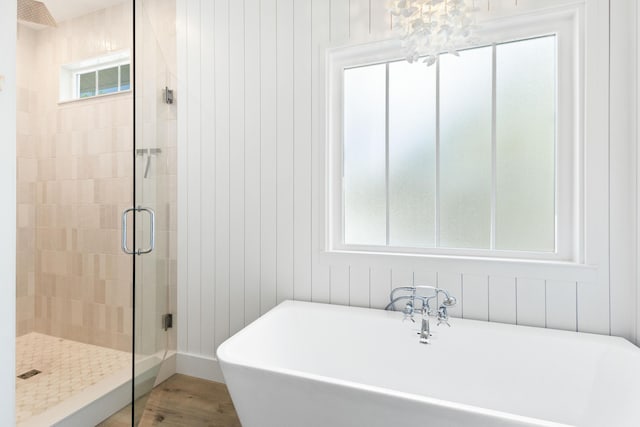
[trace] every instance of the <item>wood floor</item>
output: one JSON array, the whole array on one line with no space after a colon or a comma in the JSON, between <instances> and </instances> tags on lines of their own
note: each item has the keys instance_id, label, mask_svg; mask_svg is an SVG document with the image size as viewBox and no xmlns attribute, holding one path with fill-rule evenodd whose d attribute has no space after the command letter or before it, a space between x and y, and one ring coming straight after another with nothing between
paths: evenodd
<instances>
[{"instance_id":1,"label":"wood floor","mask_svg":"<svg viewBox=\"0 0 640 427\"><path fill-rule=\"evenodd\" d=\"M230 427L241 427L227 389L225 385L178 374L176 374L155 388L150 395L146 405L135 404L137 408L145 406L139 426L183 426ZM99 427L131 427L131 406L124 409L99 425Z\"/></svg>"}]
</instances>

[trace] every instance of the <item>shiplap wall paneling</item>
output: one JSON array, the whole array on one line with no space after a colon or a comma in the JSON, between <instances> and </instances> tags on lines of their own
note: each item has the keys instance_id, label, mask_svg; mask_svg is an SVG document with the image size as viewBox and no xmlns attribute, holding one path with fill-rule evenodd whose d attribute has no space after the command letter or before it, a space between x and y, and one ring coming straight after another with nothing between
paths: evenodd
<instances>
[{"instance_id":1,"label":"shiplap wall paneling","mask_svg":"<svg viewBox=\"0 0 640 427\"><path fill-rule=\"evenodd\" d=\"M208 46L214 45L214 74L215 96L214 100L215 110L215 186L211 187L213 194L207 191L207 197L214 197L216 201L216 208L215 221L216 233L215 304L215 347L219 346L230 334L230 243L231 239L230 218L230 116L231 112L230 105L230 45L229 4L228 0L215 0L214 21L214 41L209 41ZM208 166L208 162L204 158L203 167ZM234 282L234 286L241 285ZM209 217L204 220L209 221Z\"/></svg>"},{"instance_id":2,"label":"shiplap wall paneling","mask_svg":"<svg viewBox=\"0 0 640 427\"><path fill-rule=\"evenodd\" d=\"M350 41L354 42L367 40L370 34L370 10L371 0L350 0Z\"/></svg>"},{"instance_id":3,"label":"shiplap wall paneling","mask_svg":"<svg viewBox=\"0 0 640 427\"><path fill-rule=\"evenodd\" d=\"M388 5L385 1L377 0L372 0L370 6L370 25L371 35L375 38L383 38L391 32L391 15L388 9Z\"/></svg>"},{"instance_id":4,"label":"shiplap wall paneling","mask_svg":"<svg viewBox=\"0 0 640 427\"><path fill-rule=\"evenodd\" d=\"M412 286L415 284L414 279L414 274L413 269L399 266L392 266L392 288L400 287L405 286Z\"/></svg>"},{"instance_id":5,"label":"shiplap wall paneling","mask_svg":"<svg viewBox=\"0 0 640 427\"><path fill-rule=\"evenodd\" d=\"M228 34L230 38L229 59L229 93L234 95L229 97L230 123L230 137L229 158L230 162L229 225L229 252L230 256L229 279L229 334L232 335L244 327L245 323L245 212L245 62L245 6L244 1L230 1L229 6Z\"/></svg>"},{"instance_id":6,"label":"shiplap wall paneling","mask_svg":"<svg viewBox=\"0 0 640 427\"><path fill-rule=\"evenodd\" d=\"M312 145L311 182L312 208L311 212L312 242L312 302L330 302L330 268L328 263L320 259L323 239L313 226L323 220L321 200L320 196L323 192L323 183L320 178L321 174L320 164L317 160L324 157L322 137L325 124L321 118L323 114L321 86L321 82L324 77L322 70L323 59L320 46L326 46L331 40L331 1L314 1L312 3L311 47L312 59L312 96L311 100L312 116Z\"/></svg>"},{"instance_id":7,"label":"shiplap wall paneling","mask_svg":"<svg viewBox=\"0 0 640 427\"><path fill-rule=\"evenodd\" d=\"M312 301L320 303L331 303L331 267L325 264L319 264L319 263L314 266L312 280L313 285L312 288Z\"/></svg>"},{"instance_id":8,"label":"shiplap wall paneling","mask_svg":"<svg viewBox=\"0 0 640 427\"><path fill-rule=\"evenodd\" d=\"M294 19L294 34L293 38L294 48L294 68L293 72L294 86L294 107L293 111L294 139L293 183L294 187L293 222L294 249L293 256L293 276L294 292L293 297L298 300L311 301L312 277L312 218L312 182L310 172L312 168L312 60L313 56L312 43L312 33L309 29L313 27L312 0L295 0L293 5Z\"/></svg>"},{"instance_id":9,"label":"shiplap wall paneling","mask_svg":"<svg viewBox=\"0 0 640 427\"><path fill-rule=\"evenodd\" d=\"M345 305L349 305L350 293L349 289L350 285L349 280L350 266L343 264L332 264L330 272L330 301L332 304Z\"/></svg>"},{"instance_id":10,"label":"shiplap wall paneling","mask_svg":"<svg viewBox=\"0 0 640 427\"><path fill-rule=\"evenodd\" d=\"M259 317L261 310L260 300L261 296L261 119L261 63L260 0L244 0L244 44L245 66L244 74L245 82L244 122L245 128L245 188L244 197L245 221L244 225L245 229L244 261L245 275L244 297L245 313L244 323L248 324Z\"/></svg>"},{"instance_id":11,"label":"shiplap wall paneling","mask_svg":"<svg viewBox=\"0 0 640 427\"><path fill-rule=\"evenodd\" d=\"M194 288L193 301L190 305L199 304L197 312L200 317L198 327L201 334L200 345L189 345L189 352L194 353L211 354L215 349L215 314L217 287L216 279L217 263L217 248L216 217L217 211L215 191L215 173L216 157L215 102L217 94L214 77L214 70L215 4L210 1L201 1L199 11L200 27L201 33L197 45L189 43L190 55L199 56L199 62L190 62L187 68L194 73L200 67L199 80L188 80L191 84L189 94L201 90L201 94L195 99L195 103L191 104L188 112L189 116L200 113L201 140L189 140L189 146L199 144L200 148L194 161L196 165L189 168L190 182L199 178L199 184L188 197L200 200L201 206L201 213L198 224L189 224L189 234L199 241L199 246L189 250L189 258L195 257L199 258L200 274L199 289L189 281L189 286Z\"/></svg>"},{"instance_id":12,"label":"shiplap wall paneling","mask_svg":"<svg viewBox=\"0 0 640 427\"><path fill-rule=\"evenodd\" d=\"M517 324L527 326L546 327L546 284L544 280L538 279L534 279L518 278L516 284L517 316Z\"/></svg>"},{"instance_id":13,"label":"shiplap wall paneling","mask_svg":"<svg viewBox=\"0 0 640 427\"><path fill-rule=\"evenodd\" d=\"M609 259L610 255L608 193L609 181L600 179L601 173L585 173L584 206L586 214L585 239L586 246L585 263L598 266L598 283L580 283L578 287L578 329L585 332L606 333L610 332L609 304L610 292L609 275ZM609 61L604 61L594 54L585 56L585 68L590 71L585 80L587 96L591 101L586 103L585 114L585 167L587 171L604 172L609 176L609 123L602 123L601 117L609 117ZM609 52L609 1L590 1L586 11L586 18L592 27L586 33L586 44L591 52ZM597 143L608 140L608 144Z\"/></svg>"},{"instance_id":14,"label":"shiplap wall paneling","mask_svg":"<svg viewBox=\"0 0 640 427\"><path fill-rule=\"evenodd\" d=\"M437 278L437 273L433 271L424 268L420 266L416 266L413 268L414 274L414 285L419 286L429 286L438 287Z\"/></svg>"},{"instance_id":15,"label":"shiplap wall paneling","mask_svg":"<svg viewBox=\"0 0 640 427\"><path fill-rule=\"evenodd\" d=\"M262 0L260 4L261 19L260 23L261 43L261 132L261 287L261 313L266 312L276 304L277 296L277 190L277 82L277 0Z\"/></svg>"},{"instance_id":16,"label":"shiplap wall paneling","mask_svg":"<svg viewBox=\"0 0 640 427\"><path fill-rule=\"evenodd\" d=\"M276 277L277 289L277 303L293 298L294 290L293 276L294 264L294 230L293 226L294 206L294 69L294 0L277 0L276 34L277 42L276 50L277 54L277 113L276 145L277 155L276 163L277 175L277 195L276 199L277 213L277 273Z\"/></svg>"},{"instance_id":17,"label":"shiplap wall paneling","mask_svg":"<svg viewBox=\"0 0 640 427\"><path fill-rule=\"evenodd\" d=\"M462 275L462 298L464 302L463 309L463 317L469 319L485 321L489 319L489 300L488 277L466 274Z\"/></svg>"},{"instance_id":18,"label":"shiplap wall paneling","mask_svg":"<svg viewBox=\"0 0 640 427\"><path fill-rule=\"evenodd\" d=\"M577 308L576 304L577 300L577 283L568 281L555 281L551 280L546 282L546 315L547 319L546 326L550 328L577 331Z\"/></svg>"},{"instance_id":19,"label":"shiplap wall paneling","mask_svg":"<svg viewBox=\"0 0 640 427\"><path fill-rule=\"evenodd\" d=\"M187 339L189 331L188 324L188 314L189 310L188 299L189 284L184 280L188 277L188 245L189 239L188 218L188 211L179 207L188 205L187 201L188 187L188 128L186 119L188 112L187 107L190 97L188 96L177 103L177 112L179 119L177 123L177 135L178 139L177 150L177 222L180 228L177 234L177 250L180 255L177 259L177 276L178 284L177 288L176 317L178 331L177 336L177 348L181 351L188 351ZM188 58L187 29L188 19L187 2L178 3L176 12L177 26L176 42L177 52L177 71L179 76L187 75ZM186 94L188 90L188 81L179 77L177 85L178 94Z\"/></svg>"},{"instance_id":20,"label":"shiplap wall paneling","mask_svg":"<svg viewBox=\"0 0 640 427\"><path fill-rule=\"evenodd\" d=\"M349 41L350 37L350 0L326 0L330 2L331 22L331 28L330 39L332 43L337 45L345 43Z\"/></svg>"},{"instance_id":21,"label":"shiplap wall paneling","mask_svg":"<svg viewBox=\"0 0 640 427\"><path fill-rule=\"evenodd\" d=\"M609 288L607 283L578 282L577 291L577 328L579 332L583 332L605 334L609 334L610 329L609 316L610 311L609 298Z\"/></svg>"},{"instance_id":22,"label":"shiplap wall paneling","mask_svg":"<svg viewBox=\"0 0 640 427\"><path fill-rule=\"evenodd\" d=\"M468 275L451 260L413 259L323 254L324 238L318 225L324 222L322 199L324 185L321 159L324 155L323 58L324 47L383 38L390 33L390 19L385 0L178 0L180 73L179 84L179 167L180 226L179 350L213 356L218 343L286 298L384 308L392 287L431 283L452 293L460 302L449 311L453 316L512 323L516 322L590 332L609 333L610 326L624 321L615 310L624 290L611 293L609 264L608 223L607 200L602 196L610 183L586 175L586 263L597 268L597 280L575 283L570 273L556 277L534 276L537 280L528 280L530 267L523 273L513 266L501 270L470 263ZM593 55L586 58L592 70L585 83L590 97L606 101L588 104L586 114L586 169L608 169L606 144L588 143L613 137L598 118L608 114L607 94L608 64ZM590 0L586 18L592 22L588 43L595 52L608 50L607 1Z\"/></svg>"},{"instance_id":23,"label":"shiplap wall paneling","mask_svg":"<svg viewBox=\"0 0 640 427\"><path fill-rule=\"evenodd\" d=\"M352 265L349 271L349 303L351 306L364 307L370 307L370 266Z\"/></svg>"},{"instance_id":24,"label":"shiplap wall paneling","mask_svg":"<svg viewBox=\"0 0 640 427\"><path fill-rule=\"evenodd\" d=\"M455 317L463 317L464 301L463 297L462 274L458 273L451 273L439 272L437 276L437 283L438 287L446 291L457 299L457 304L448 310L450 316Z\"/></svg>"},{"instance_id":25,"label":"shiplap wall paneling","mask_svg":"<svg viewBox=\"0 0 640 427\"><path fill-rule=\"evenodd\" d=\"M370 303L371 307L380 309L385 308L389 301L389 296L392 289L392 272L391 268L384 266L371 266L370 291Z\"/></svg>"},{"instance_id":26,"label":"shiplap wall paneling","mask_svg":"<svg viewBox=\"0 0 640 427\"><path fill-rule=\"evenodd\" d=\"M489 281L489 320L495 322L514 324L516 323L516 279L512 277L490 276Z\"/></svg>"},{"instance_id":27,"label":"shiplap wall paneling","mask_svg":"<svg viewBox=\"0 0 640 427\"><path fill-rule=\"evenodd\" d=\"M610 213L611 217L610 234L610 282L622 285L610 287L611 323L611 334L634 340L636 333L635 327L636 309L635 298L636 292L635 249L637 234L637 225L635 221L635 209L637 202L636 165L636 153L637 147L630 136L635 136L637 124L636 115L637 101L633 87L629 82L634 82L637 71L637 59L635 53L635 37L630 36L637 32L635 11L638 1L610 1L611 22L616 22L610 29L611 66L610 91L610 141L629 141L624 144L610 143Z\"/></svg>"},{"instance_id":28,"label":"shiplap wall paneling","mask_svg":"<svg viewBox=\"0 0 640 427\"><path fill-rule=\"evenodd\" d=\"M202 181L200 160L202 156L201 149L201 99L206 93L206 87L201 87L201 58L200 50L202 33L201 28L201 19L205 18L201 13L200 2L193 1L188 4L186 21L187 25L187 41L188 51L187 80L192 83L188 86L187 108L185 119L187 123L188 153L188 165L187 208L188 218L187 281L186 285L188 289L187 294L188 307L187 312L187 351L198 353L203 351L202 344L206 337L201 336L201 327L203 323L213 325L213 318L202 318L201 313L202 304L211 307L214 302L203 300L202 290L207 294L215 292L215 287L211 286L201 289L201 256L202 252L201 235L197 231L202 230L201 215L208 212L202 210L201 185ZM209 238L211 242L215 242L215 236L203 234L205 239ZM210 309L204 311L206 316L212 314Z\"/></svg>"}]
</instances>

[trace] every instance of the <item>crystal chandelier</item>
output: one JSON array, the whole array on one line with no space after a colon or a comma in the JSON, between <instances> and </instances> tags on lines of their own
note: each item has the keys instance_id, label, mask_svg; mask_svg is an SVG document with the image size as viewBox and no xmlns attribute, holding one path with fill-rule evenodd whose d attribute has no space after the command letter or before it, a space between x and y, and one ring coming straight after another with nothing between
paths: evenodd
<instances>
[{"instance_id":1,"label":"crystal chandelier","mask_svg":"<svg viewBox=\"0 0 640 427\"><path fill-rule=\"evenodd\" d=\"M421 59L428 65L433 65L438 59L440 53L450 53L458 56L458 49L473 43L473 36L475 28L475 14L477 10L473 0L393 0L390 9L393 20L393 28L399 33L407 61L412 63Z\"/></svg>"}]
</instances>

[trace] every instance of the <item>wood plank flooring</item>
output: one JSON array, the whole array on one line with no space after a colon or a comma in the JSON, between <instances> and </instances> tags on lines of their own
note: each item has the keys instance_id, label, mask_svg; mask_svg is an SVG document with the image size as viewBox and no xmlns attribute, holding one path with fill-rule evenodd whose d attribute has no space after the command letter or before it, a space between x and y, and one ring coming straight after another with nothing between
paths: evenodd
<instances>
[{"instance_id":1,"label":"wood plank flooring","mask_svg":"<svg viewBox=\"0 0 640 427\"><path fill-rule=\"evenodd\" d=\"M192 426L221 427L241 427L228 391L225 385L183 375L176 374L155 388L149 396L139 425L145 427L149 426L176 427ZM123 427L131 425L131 407L127 407L99 425L98 427ZM136 407L143 407L137 403Z\"/></svg>"}]
</instances>

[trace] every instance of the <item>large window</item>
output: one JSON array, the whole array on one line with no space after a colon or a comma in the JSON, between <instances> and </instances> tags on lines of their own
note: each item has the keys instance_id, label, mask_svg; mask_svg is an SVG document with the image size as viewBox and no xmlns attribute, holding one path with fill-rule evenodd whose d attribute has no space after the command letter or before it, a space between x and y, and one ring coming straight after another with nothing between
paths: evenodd
<instances>
[{"instance_id":1,"label":"large window","mask_svg":"<svg viewBox=\"0 0 640 427\"><path fill-rule=\"evenodd\" d=\"M567 82L568 90L559 90L560 76L571 76L572 60L560 59L558 32L544 34L463 50L459 56L444 53L436 65L428 67L420 62L372 60L353 59L341 67L340 101L328 107L339 106L340 117L333 117L333 157L336 183L330 193L330 238L333 249L556 259L570 259L572 255L575 206L573 174L576 144L573 137L574 107L570 98L572 81Z\"/></svg>"}]
</instances>

